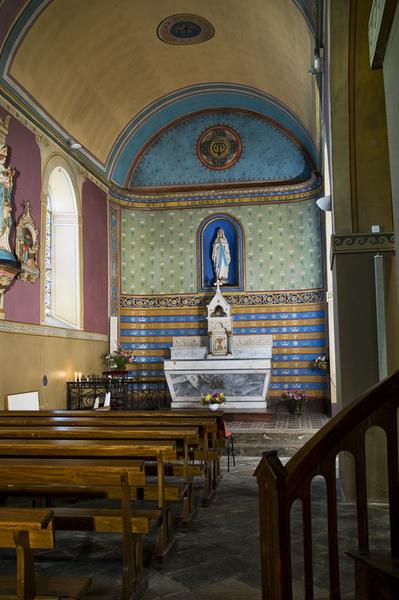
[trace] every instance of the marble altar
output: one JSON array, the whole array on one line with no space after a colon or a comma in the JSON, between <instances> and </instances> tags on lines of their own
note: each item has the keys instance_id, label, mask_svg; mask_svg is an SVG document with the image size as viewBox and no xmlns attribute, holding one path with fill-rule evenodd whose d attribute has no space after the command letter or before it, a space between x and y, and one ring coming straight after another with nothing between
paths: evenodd
<instances>
[{"instance_id":1,"label":"marble altar","mask_svg":"<svg viewBox=\"0 0 399 600\"><path fill-rule=\"evenodd\" d=\"M233 408L245 411L256 409L267 409L267 391L270 377L272 348L272 335L233 335L230 307L222 295L218 286L217 292L208 307L208 336L174 336L170 360L164 361L164 371L172 399L172 408L198 408L202 396L210 392L223 391L226 398L225 409Z\"/></svg>"}]
</instances>

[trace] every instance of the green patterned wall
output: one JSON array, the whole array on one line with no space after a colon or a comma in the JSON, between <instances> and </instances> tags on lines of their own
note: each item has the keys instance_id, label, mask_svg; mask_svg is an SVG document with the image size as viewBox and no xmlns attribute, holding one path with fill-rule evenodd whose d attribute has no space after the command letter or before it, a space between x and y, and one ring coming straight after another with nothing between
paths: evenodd
<instances>
[{"instance_id":1,"label":"green patterned wall","mask_svg":"<svg viewBox=\"0 0 399 600\"><path fill-rule=\"evenodd\" d=\"M323 284L320 244L320 212L313 199L294 203L236 207L222 210L224 214L230 214L241 222L245 235L246 291L283 290L299 290L321 288ZM196 238L198 226L206 216L222 213L215 208L156 211L152 212L127 209L121 210L121 293L126 294L175 294L197 292L197 249Z\"/></svg>"}]
</instances>

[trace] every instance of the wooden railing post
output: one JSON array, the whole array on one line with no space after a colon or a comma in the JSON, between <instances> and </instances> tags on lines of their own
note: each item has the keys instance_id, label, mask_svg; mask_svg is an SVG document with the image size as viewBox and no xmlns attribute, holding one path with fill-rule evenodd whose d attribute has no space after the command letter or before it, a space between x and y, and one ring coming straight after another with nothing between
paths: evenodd
<instances>
[{"instance_id":1,"label":"wooden railing post","mask_svg":"<svg viewBox=\"0 0 399 600\"><path fill-rule=\"evenodd\" d=\"M292 600L291 551L290 522L290 505L288 505L285 470L277 455L277 451L264 453L255 473L258 482L260 510L260 531L262 578L262 600Z\"/></svg>"},{"instance_id":2,"label":"wooden railing post","mask_svg":"<svg viewBox=\"0 0 399 600\"><path fill-rule=\"evenodd\" d=\"M388 477L388 491L389 501L390 523L390 532L392 557L398 559L399 555L399 474L398 447L397 412L397 406L391 411L386 423L385 430L387 434L387 455Z\"/></svg>"},{"instance_id":3,"label":"wooden railing post","mask_svg":"<svg viewBox=\"0 0 399 600\"><path fill-rule=\"evenodd\" d=\"M367 554L369 546L367 482L365 435L370 426L379 426L386 432L387 438L389 503L391 547L388 551L390 561L399 558L399 479L398 438L399 370L392 375L376 385L343 409L319 431L283 466L275 452L264 453L256 472L259 490L262 575L262 600L292 600L291 538L290 525L291 505L298 499L302 500L303 514L304 563L305 594L306 600L313 600L313 566L310 486L313 477L318 474L324 475L327 483L328 539L330 581L329 600L337 600L341 597L339 577L339 547L338 543L335 456L343 450L350 451L354 458L355 470L358 545L360 554Z\"/></svg>"}]
</instances>

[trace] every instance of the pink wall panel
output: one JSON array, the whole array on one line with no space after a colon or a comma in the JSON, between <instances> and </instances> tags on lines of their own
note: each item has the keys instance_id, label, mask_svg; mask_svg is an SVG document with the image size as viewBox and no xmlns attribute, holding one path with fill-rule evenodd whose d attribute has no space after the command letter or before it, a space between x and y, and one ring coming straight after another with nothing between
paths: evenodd
<instances>
[{"instance_id":1,"label":"pink wall panel","mask_svg":"<svg viewBox=\"0 0 399 600\"><path fill-rule=\"evenodd\" d=\"M82 193L83 205L83 255L84 289L84 329L87 331L108 334L108 256L107 233L107 198L105 193L96 186L92 181L86 180L83 185Z\"/></svg>"},{"instance_id":2,"label":"pink wall panel","mask_svg":"<svg viewBox=\"0 0 399 600\"><path fill-rule=\"evenodd\" d=\"M83 263L84 285L84 331L108 334L108 257L107 234L107 195L88 179L82 186L83 220ZM9 164L16 168L13 196L14 219L16 223L23 211L24 201L30 200L32 207L32 216L39 231L41 222L41 171L40 152L33 133L15 119L11 118L6 142L9 147ZM4 296L5 319L9 320L36 324L40 323L40 279L34 284L15 280ZM15 249L15 224L11 239L11 247ZM6 113L1 109L0 115L3 119Z\"/></svg>"},{"instance_id":3,"label":"pink wall panel","mask_svg":"<svg viewBox=\"0 0 399 600\"><path fill-rule=\"evenodd\" d=\"M41 214L40 199L41 187L41 170L40 151L35 139L35 135L14 118L11 118L6 142L9 148L9 165L15 167L16 173L14 180L13 198L14 218L14 226L10 240L12 249L15 249L15 224L19 219L23 211L23 207L26 200L30 200L32 207L32 217L40 232ZM36 324L40 322L40 279L35 283L31 283L15 280L5 294L4 299L5 319ZM40 247L39 253L43 252Z\"/></svg>"}]
</instances>

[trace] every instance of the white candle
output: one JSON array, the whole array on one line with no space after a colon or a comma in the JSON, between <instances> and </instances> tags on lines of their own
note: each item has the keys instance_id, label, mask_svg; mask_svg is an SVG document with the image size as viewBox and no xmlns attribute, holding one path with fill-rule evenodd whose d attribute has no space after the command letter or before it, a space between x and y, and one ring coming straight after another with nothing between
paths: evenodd
<instances>
[{"instance_id":1,"label":"white candle","mask_svg":"<svg viewBox=\"0 0 399 600\"><path fill-rule=\"evenodd\" d=\"M80 371L78 374L78 381L81 382L82 378L82 374Z\"/></svg>"},{"instance_id":2,"label":"white candle","mask_svg":"<svg viewBox=\"0 0 399 600\"><path fill-rule=\"evenodd\" d=\"M76 372L74 372L74 381L77 382L78 378L78 373Z\"/></svg>"}]
</instances>

